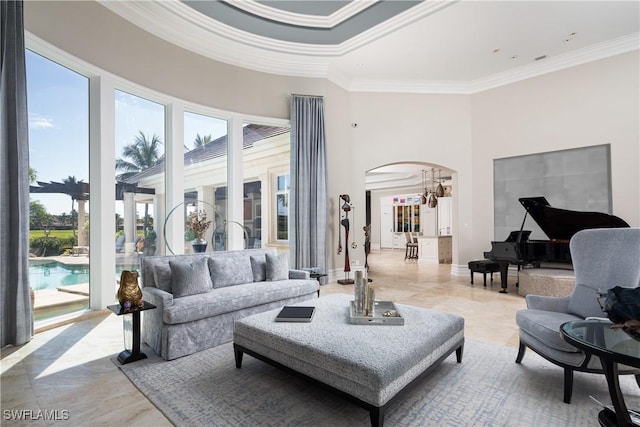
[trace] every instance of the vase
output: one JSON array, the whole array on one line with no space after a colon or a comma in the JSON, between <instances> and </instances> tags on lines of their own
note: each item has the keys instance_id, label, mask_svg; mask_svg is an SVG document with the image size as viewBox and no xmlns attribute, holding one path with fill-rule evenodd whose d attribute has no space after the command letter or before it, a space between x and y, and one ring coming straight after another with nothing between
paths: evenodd
<instances>
[{"instance_id":1,"label":"vase","mask_svg":"<svg viewBox=\"0 0 640 427\"><path fill-rule=\"evenodd\" d=\"M196 239L192 241L192 247L194 252L197 253L205 252L207 248L207 244L208 245L206 240L202 238L196 238Z\"/></svg>"},{"instance_id":2,"label":"vase","mask_svg":"<svg viewBox=\"0 0 640 427\"><path fill-rule=\"evenodd\" d=\"M355 273L354 299L355 305L355 310L358 315L363 315L365 311L366 305L367 280L366 276L362 270L356 270Z\"/></svg>"},{"instance_id":3,"label":"vase","mask_svg":"<svg viewBox=\"0 0 640 427\"><path fill-rule=\"evenodd\" d=\"M365 316L370 317L375 317L375 295L373 286L367 282L366 289L366 297Z\"/></svg>"}]
</instances>

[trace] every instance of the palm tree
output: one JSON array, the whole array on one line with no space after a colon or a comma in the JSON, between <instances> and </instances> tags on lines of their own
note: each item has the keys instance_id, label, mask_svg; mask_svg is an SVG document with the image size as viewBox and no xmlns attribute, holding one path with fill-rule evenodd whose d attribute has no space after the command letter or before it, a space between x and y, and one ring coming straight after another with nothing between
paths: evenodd
<instances>
[{"instance_id":1,"label":"palm tree","mask_svg":"<svg viewBox=\"0 0 640 427\"><path fill-rule=\"evenodd\" d=\"M198 133L195 140L194 141L194 149L197 148L202 148L207 144L209 144L213 140L211 135L200 136L200 134Z\"/></svg>"},{"instance_id":2,"label":"palm tree","mask_svg":"<svg viewBox=\"0 0 640 427\"><path fill-rule=\"evenodd\" d=\"M77 180L75 176L68 176L68 178L63 179L62 183L66 185L70 188L74 188L79 182L82 182L82 180L78 181ZM72 202L71 212L75 211L74 210L74 203L76 199L72 193L70 191L69 195L71 196Z\"/></svg>"},{"instance_id":3,"label":"palm tree","mask_svg":"<svg viewBox=\"0 0 640 427\"><path fill-rule=\"evenodd\" d=\"M145 132L139 131L139 135L136 136L134 143L123 147L122 154L122 158L116 159L116 171L122 172L115 177L119 181L123 181L132 176L144 170L154 166L158 163L161 157L160 152L160 146L162 143L159 137L154 133L150 141L144 133Z\"/></svg>"},{"instance_id":4,"label":"palm tree","mask_svg":"<svg viewBox=\"0 0 640 427\"><path fill-rule=\"evenodd\" d=\"M121 158L116 159L116 171L123 172L115 177L119 181L123 181L137 174L158 164L161 159L160 151L161 139L154 133L150 141L144 133L145 132L139 131L139 135L136 136L134 143L123 147L122 154L124 158L128 158L130 160L125 160ZM148 206L145 202L145 217L143 226L143 230L147 230Z\"/></svg>"}]
</instances>

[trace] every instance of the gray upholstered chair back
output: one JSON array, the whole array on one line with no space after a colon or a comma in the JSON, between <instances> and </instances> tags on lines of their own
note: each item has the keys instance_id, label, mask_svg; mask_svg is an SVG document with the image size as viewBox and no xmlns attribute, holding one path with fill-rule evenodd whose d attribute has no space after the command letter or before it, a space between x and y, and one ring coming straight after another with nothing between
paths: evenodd
<instances>
[{"instance_id":1,"label":"gray upholstered chair back","mask_svg":"<svg viewBox=\"0 0 640 427\"><path fill-rule=\"evenodd\" d=\"M570 242L570 249L575 275L576 287L570 296L569 311L582 317L605 317L597 301L597 290L605 291L615 286L630 287L640 287L640 228L608 228L606 229L591 229L583 230L575 234Z\"/></svg>"}]
</instances>

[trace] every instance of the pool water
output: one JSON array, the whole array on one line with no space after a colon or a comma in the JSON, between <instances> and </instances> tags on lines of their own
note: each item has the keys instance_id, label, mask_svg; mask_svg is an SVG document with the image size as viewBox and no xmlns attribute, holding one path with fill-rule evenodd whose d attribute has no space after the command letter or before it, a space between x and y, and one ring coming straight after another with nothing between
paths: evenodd
<instances>
[{"instance_id":1,"label":"pool water","mask_svg":"<svg viewBox=\"0 0 640 427\"><path fill-rule=\"evenodd\" d=\"M29 264L29 273L30 287L35 290L51 289L55 289L62 286L74 285L89 282L89 265L84 265L74 266L62 264L54 261L49 263L35 265Z\"/></svg>"}]
</instances>

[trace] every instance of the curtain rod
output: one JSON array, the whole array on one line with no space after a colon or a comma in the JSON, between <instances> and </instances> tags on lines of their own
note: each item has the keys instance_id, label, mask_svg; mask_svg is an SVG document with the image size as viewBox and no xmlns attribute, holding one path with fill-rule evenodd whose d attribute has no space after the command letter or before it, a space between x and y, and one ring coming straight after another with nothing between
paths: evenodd
<instances>
[{"instance_id":1,"label":"curtain rod","mask_svg":"<svg viewBox=\"0 0 640 427\"><path fill-rule=\"evenodd\" d=\"M307 97L322 98L324 97L320 95L316 95L300 94L293 93L289 94L292 96Z\"/></svg>"}]
</instances>

